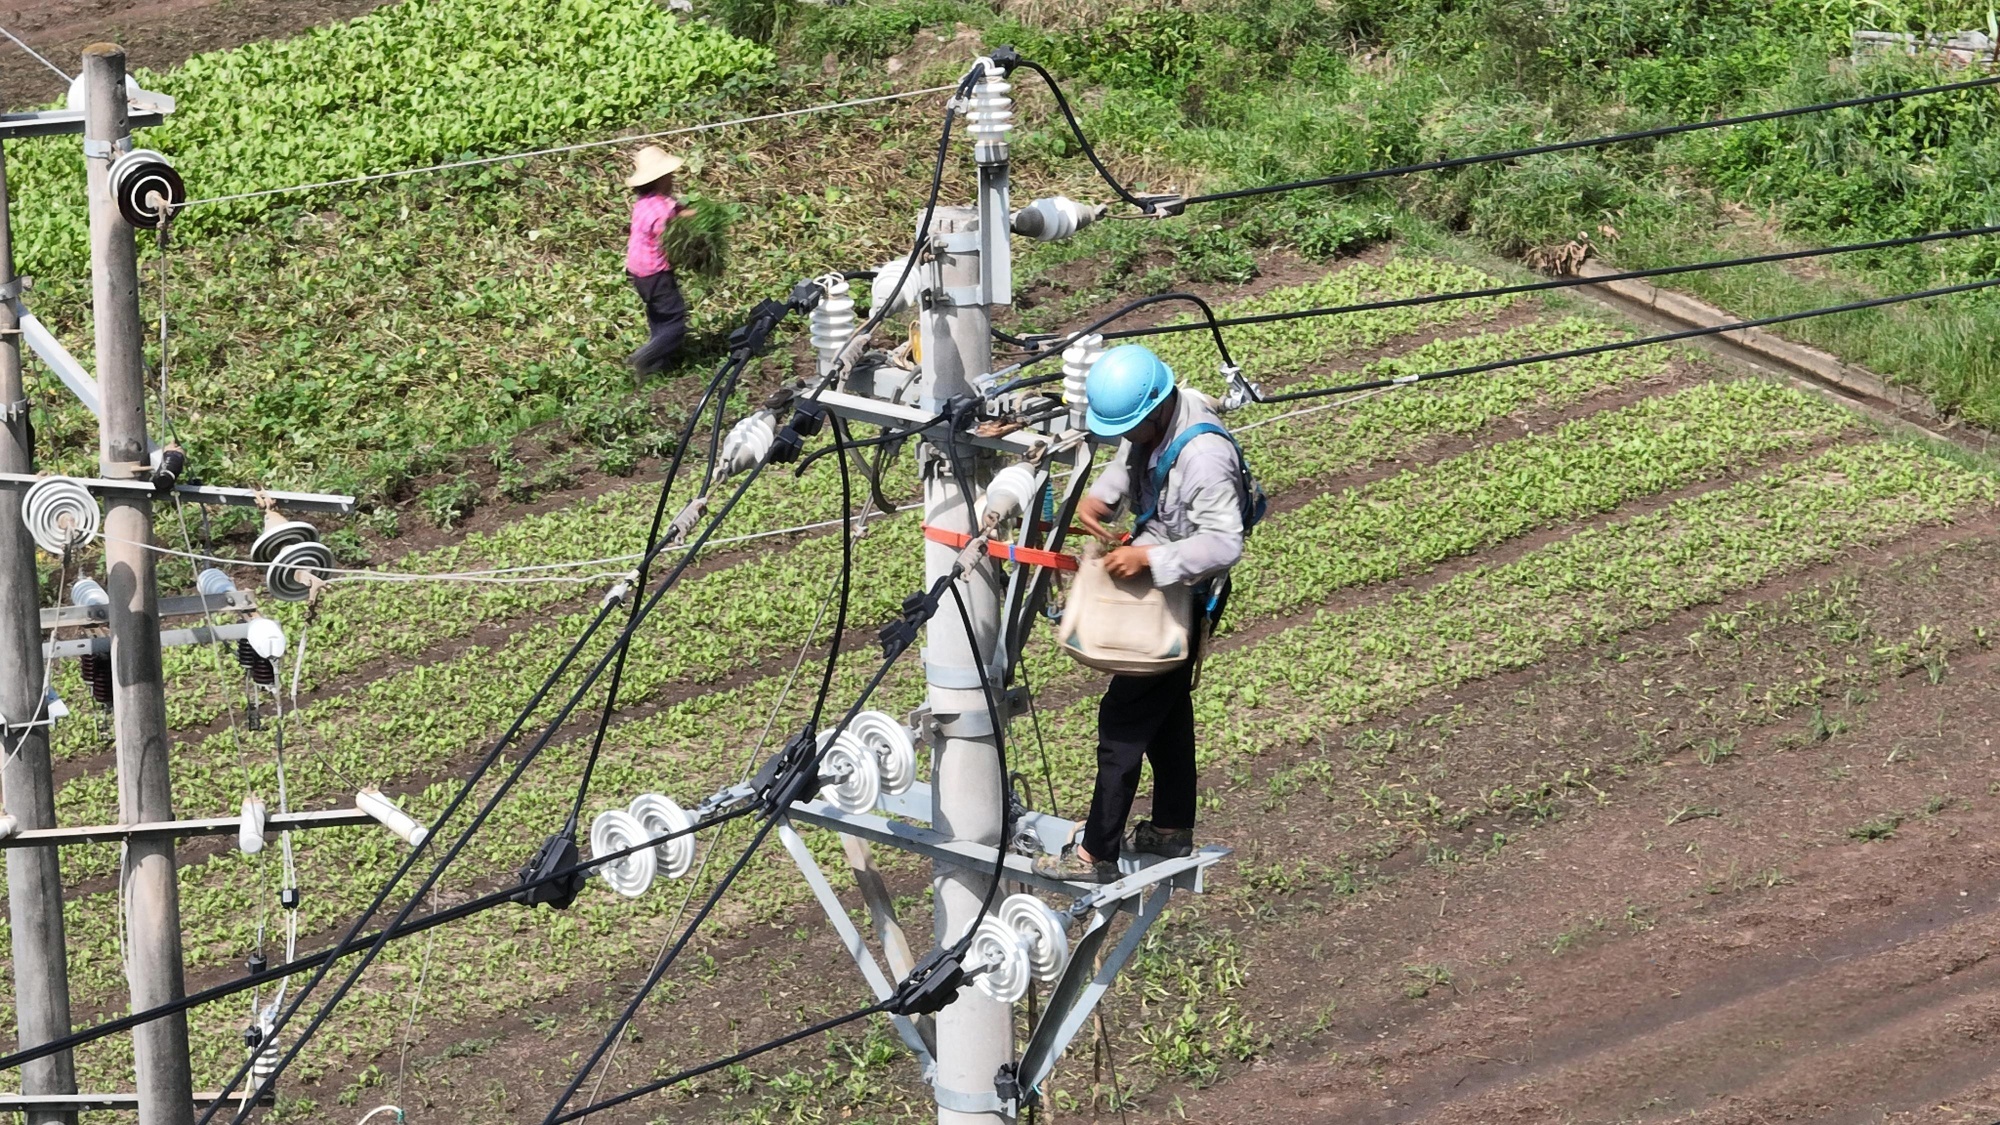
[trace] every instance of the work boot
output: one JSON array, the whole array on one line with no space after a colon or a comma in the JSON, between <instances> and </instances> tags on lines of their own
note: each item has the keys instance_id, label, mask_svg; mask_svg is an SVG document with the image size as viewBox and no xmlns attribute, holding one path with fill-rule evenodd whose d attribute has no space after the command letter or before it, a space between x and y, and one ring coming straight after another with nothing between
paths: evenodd
<instances>
[{"instance_id":1,"label":"work boot","mask_svg":"<svg viewBox=\"0 0 2000 1125\"><path fill-rule=\"evenodd\" d=\"M1142 819L1134 825L1129 846L1132 851L1167 858L1186 857L1192 853L1193 838L1191 829L1166 830L1157 828L1150 820Z\"/></svg>"},{"instance_id":2,"label":"work boot","mask_svg":"<svg viewBox=\"0 0 2000 1125\"><path fill-rule=\"evenodd\" d=\"M1057 856L1042 855L1036 858L1033 865L1035 872L1045 877L1071 882L1090 883L1111 883L1121 877L1116 861L1085 860L1074 841L1064 847Z\"/></svg>"}]
</instances>

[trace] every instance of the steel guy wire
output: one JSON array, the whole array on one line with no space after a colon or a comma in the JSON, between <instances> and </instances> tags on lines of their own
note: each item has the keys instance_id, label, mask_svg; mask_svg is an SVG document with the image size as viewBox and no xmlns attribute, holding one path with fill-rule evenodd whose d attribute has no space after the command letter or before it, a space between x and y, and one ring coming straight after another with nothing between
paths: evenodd
<instances>
[{"instance_id":1,"label":"steel guy wire","mask_svg":"<svg viewBox=\"0 0 2000 1125\"><path fill-rule=\"evenodd\" d=\"M315 568L331 575L326 586L349 582L406 583L444 582L501 585L564 584L587 585L628 576L629 569L577 575L515 577L540 572L578 569L634 562L646 557L644 551L602 558L520 566L488 570L432 573L384 571L353 568ZM101 538L144 547L158 554L217 565L269 571L275 564L254 562L247 559L173 549L154 544L143 544L100 533ZM840 525L839 519L802 524L710 540L707 546L718 547L825 529ZM922 508L921 501L898 505L884 515L894 515Z\"/></svg>"},{"instance_id":2,"label":"steel guy wire","mask_svg":"<svg viewBox=\"0 0 2000 1125\"><path fill-rule=\"evenodd\" d=\"M400 1104L403 1099L407 1063L414 1025L421 1003L430 960L438 932L434 929L427 934L419 969L414 986L410 1009L403 1032L398 1062L395 1101ZM437 911L439 904L438 891L433 887L432 894L433 914Z\"/></svg>"},{"instance_id":3,"label":"steel guy wire","mask_svg":"<svg viewBox=\"0 0 2000 1125\"><path fill-rule=\"evenodd\" d=\"M418 890L399 910L391 927L406 921L425 893L456 858L585 697L612 660L612 652L601 656L533 744L524 750L512 770L427 875ZM607 599L596 617L518 717L448 804L436 823L441 826L461 806L476 784L519 730L608 615L613 604ZM612 642L613 651L630 642L634 633L691 564L698 551L761 474L762 464L746 472L743 481L631 621ZM306 1029L256 1089L260 1098L309 1041L386 945L388 938L380 935L312 1018ZM350 935L359 930L383 904L429 842L429 836L406 857L366 911L350 929ZM206 1110L197 1125L207 1125L235 1087L248 1075L251 1066L247 1060ZM280 1028L302 1005L307 994L325 975L324 966L302 990L299 999L280 1019ZM239 1125L247 1116L255 1098L247 1099L232 1124ZM653 552L665 550L665 544L656 544Z\"/></svg>"},{"instance_id":4,"label":"steel guy wire","mask_svg":"<svg viewBox=\"0 0 2000 1125\"><path fill-rule=\"evenodd\" d=\"M954 91L955 86L938 86L675 128L492 156L445 162L432 165L197 199L180 203L176 210L278 195L315 191L554 155L748 125Z\"/></svg>"},{"instance_id":5,"label":"steel guy wire","mask_svg":"<svg viewBox=\"0 0 2000 1125\"><path fill-rule=\"evenodd\" d=\"M1966 91L2000 85L2000 74L1975 79L1817 103L1810 105L1672 125L1602 136L1341 174L1263 186L1227 190L1188 197L1183 206L1333 186L1582 149L1787 118L1847 108L1855 108L1935 94Z\"/></svg>"},{"instance_id":6,"label":"steel guy wire","mask_svg":"<svg viewBox=\"0 0 2000 1125\"><path fill-rule=\"evenodd\" d=\"M74 82L72 76L66 73L9 30L0 26L0 34L13 42L29 55L38 61L45 67L67 82Z\"/></svg>"}]
</instances>

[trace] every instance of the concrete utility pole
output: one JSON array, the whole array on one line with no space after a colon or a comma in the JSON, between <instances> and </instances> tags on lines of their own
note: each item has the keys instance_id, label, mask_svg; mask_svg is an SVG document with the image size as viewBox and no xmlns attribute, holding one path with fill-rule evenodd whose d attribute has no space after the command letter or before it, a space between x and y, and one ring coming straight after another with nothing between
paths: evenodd
<instances>
[{"instance_id":1,"label":"concrete utility pole","mask_svg":"<svg viewBox=\"0 0 2000 1125\"><path fill-rule=\"evenodd\" d=\"M997 760L996 739L980 677L987 676L996 700L1003 694L997 675L1002 588L996 565L986 558L959 582L975 632L968 638L955 604L943 605L930 623L924 656L931 713L937 724L933 768L933 817L936 830L959 839L1000 848L1006 785ZM920 316L922 410L932 414L951 396L973 392L972 380L991 369L990 309L978 301L982 279L978 212L971 208L940 208L933 221L927 285L932 298ZM993 1125L1013 1118L992 1108L996 1074L1013 1060L1012 1008L968 987L936 1017L937 1092L940 1125ZM993 475L993 457L964 443L952 451L928 444L922 471L926 525L976 535L977 521L952 470L953 453L975 499ZM949 947L976 923L992 872L938 865L934 878L936 933L939 944ZM959 552L937 542L926 542L926 586L950 570Z\"/></svg>"},{"instance_id":2,"label":"concrete utility pole","mask_svg":"<svg viewBox=\"0 0 2000 1125\"><path fill-rule=\"evenodd\" d=\"M150 477L150 453L146 430L146 389L134 230L121 214L110 190L110 167L117 154L130 148L125 55L116 45L100 44L85 49L83 67L87 104L85 138L92 257L96 355L102 399L100 471L104 478ZM105 500L104 533L114 693L113 708L121 822L129 825L173 820L155 561L152 551L152 500L115 497ZM128 841L122 891L126 920L126 966L134 1011L182 999L184 980L174 838L142 835ZM186 1017L179 1012L147 1023L133 1031L140 1125L192 1125L193 1101Z\"/></svg>"},{"instance_id":3,"label":"concrete utility pole","mask_svg":"<svg viewBox=\"0 0 2000 1125\"><path fill-rule=\"evenodd\" d=\"M45 664L42 650L35 545L21 518L22 491L0 489L0 722L15 724L0 732L0 789L4 789L5 811L19 830L55 828L54 795L44 697ZM72 1031L58 848L52 846L9 849L6 859L18 1040L23 1049L59 1039ZM24 384L18 319L12 301L19 284L14 272L4 150L0 148L0 472L34 473L35 459ZM72 1054L66 1052L23 1065L20 1085L24 1094L75 1094L76 1084ZM73 1112L35 1109L24 1114L27 1125L75 1125Z\"/></svg>"}]
</instances>

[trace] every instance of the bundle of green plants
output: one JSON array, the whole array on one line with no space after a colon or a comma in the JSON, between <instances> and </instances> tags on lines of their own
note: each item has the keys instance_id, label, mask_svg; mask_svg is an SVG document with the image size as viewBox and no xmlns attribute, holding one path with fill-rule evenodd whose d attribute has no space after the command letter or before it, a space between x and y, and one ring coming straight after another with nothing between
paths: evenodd
<instances>
[{"instance_id":1,"label":"bundle of green plants","mask_svg":"<svg viewBox=\"0 0 2000 1125\"><path fill-rule=\"evenodd\" d=\"M665 225L661 237L661 251L678 272L712 280L720 278L726 269L729 227L740 217L741 209L732 204L691 192L682 198L683 212Z\"/></svg>"}]
</instances>

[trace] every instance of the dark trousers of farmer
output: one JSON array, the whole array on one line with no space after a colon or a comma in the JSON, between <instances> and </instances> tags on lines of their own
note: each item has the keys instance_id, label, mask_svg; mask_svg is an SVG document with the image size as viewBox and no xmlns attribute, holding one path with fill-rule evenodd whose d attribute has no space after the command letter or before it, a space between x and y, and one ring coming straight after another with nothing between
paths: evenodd
<instances>
[{"instance_id":1,"label":"dark trousers of farmer","mask_svg":"<svg viewBox=\"0 0 2000 1125\"><path fill-rule=\"evenodd\" d=\"M631 356L630 361L639 375L650 374L663 369L680 348L686 332L687 309L673 271L667 270L646 276L631 276L631 280L643 303L650 332L650 341Z\"/></svg>"},{"instance_id":2,"label":"dark trousers of farmer","mask_svg":"<svg viewBox=\"0 0 2000 1125\"><path fill-rule=\"evenodd\" d=\"M1114 675L1099 707L1098 773L1082 846L1096 860L1111 860L1119 856L1128 816L1135 797L1143 760L1151 761L1154 787L1152 818L1155 824L1170 829L1192 829L1196 810L1195 734L1192 701L1194 662L1190 661L1171 671L1153 676Z\"/></svg>"}]
</instances>

